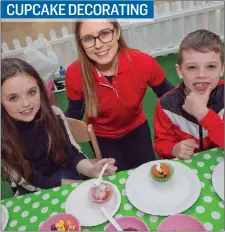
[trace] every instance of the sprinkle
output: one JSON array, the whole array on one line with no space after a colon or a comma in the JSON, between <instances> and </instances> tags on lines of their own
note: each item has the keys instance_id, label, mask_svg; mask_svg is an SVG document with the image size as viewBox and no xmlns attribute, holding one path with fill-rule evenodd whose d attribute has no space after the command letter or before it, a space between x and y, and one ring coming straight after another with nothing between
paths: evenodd
<instances>
[{"instance_id":1,"label":"sprinkle","mask_svg":"<svg viewBox=\"0 0 225 232\"><path fill-rule=\"evenodd\" d=\"M66 223L67 225L71 225L71 221L69 219Z\"/></svg>"}]
</instances>

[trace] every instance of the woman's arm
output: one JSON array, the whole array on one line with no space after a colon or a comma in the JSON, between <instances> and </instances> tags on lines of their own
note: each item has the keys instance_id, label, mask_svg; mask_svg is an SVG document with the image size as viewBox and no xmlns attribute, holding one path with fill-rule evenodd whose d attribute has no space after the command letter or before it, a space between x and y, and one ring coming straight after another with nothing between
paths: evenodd
<instances>
[{"instance_id":1,"label":"woman's arm","mask_svg":"<svg viewBox=\"0 0 225 232\"><path fill-rule=\"evenodd\" d=\"M68 108L66 112L65 113L66 117L72 118L80 120L84 119L83 118L84 112L85 110L84 99L76 100L71 100L69 97L68 100Z\"/></svg>"},{"instance_id":2,"label":"woman's arm","mask_svg":"<svg viewBox=\"0 0 225 232\"><path fill-rule=\"evenodd\" d=\"M80 68L79 63L75 62L67 68L65 78L65 83L66 93L68 100L68 108L66 113L65 113L67 117L73 118L81 120L83 117L85 107L84 102L84 96L83 92L81 76Z\"/></svg>"},{"instance_id":3,"label":"woman's arm","mask_svg":"<svg viewBox=\"0 0 225 232\"><path fill-rule=\"evenodd\" d=\"M146 58L145 62L148 62L148 66L150 69L150 75L146 75L148 76L148 81L147 79L148 84L152 89L159 99L162 95L163 95L170 90L174 88L174 87L165 77L165 73L161 66L158 63L154 58L148 55Z\"/></svg>"},{"instance_id":4,"label":"woman's arm","mask_svg":"<svg viewBox=\"0 0 225 232\"><path fill-rule=\"evenodd\" d=\"M174 88L174 86L165 78L159 85L155 86L152 87L152 89L158 98L159 98L167 92Z\"/></svg>"}]
</instances>

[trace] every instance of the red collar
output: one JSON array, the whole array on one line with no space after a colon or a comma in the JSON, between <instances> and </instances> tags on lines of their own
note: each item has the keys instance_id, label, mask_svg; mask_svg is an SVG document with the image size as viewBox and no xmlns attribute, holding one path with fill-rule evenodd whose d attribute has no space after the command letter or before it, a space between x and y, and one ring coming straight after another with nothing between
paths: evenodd
<instances>
[{"instance_id":1,"label":"red collar","mask_svg":"<svg viewBox=\"0 0 225 232\"><path fill-rule=\"evenodd\" d=\"M130 69L131 67L132 69L132 64L130 59L131 59L129 54L128 51L130 50L126 49L123 49L119 51L119 65L117 74L123 73L125 71ZM94 75L96 80L104 84L104 83L106 80L107 79L101 77L104 77L93 64L93 69Z\"/></svg>"}]
</instances>

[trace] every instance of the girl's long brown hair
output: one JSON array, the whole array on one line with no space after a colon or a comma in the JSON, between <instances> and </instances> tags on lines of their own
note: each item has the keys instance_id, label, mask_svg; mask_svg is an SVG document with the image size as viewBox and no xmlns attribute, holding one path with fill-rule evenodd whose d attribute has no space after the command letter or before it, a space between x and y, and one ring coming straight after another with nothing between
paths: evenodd
<instances>
[{"instance_id":1,"label":"girl's long brown hair","mask_svg":"<svg viewBox=\"0 0 225 232\"><path fill-rule=\"evenodd\" d=\"M94 118L98 116L98 112L99 108L98 105L98 101L96 89L96 85L92 68L92 62L88 57L85 52L80 42L80 30L82 23L83 22L76 22L75 25L75 38L77 46L78 55L81 68L82 80L83 84L83 88L85 99L85 106L87 115ZM121 30L120 33L120 37L118 41L119 49L120 50L128 47L123 37L122 32ZM115 22L109 22L112 23L117 31L120 30L120 25L118 22L114 21Z\"/></svg>"},{"instance_id":2,"label":"girl's long brown hair","mask_svg":"<svg viewBox=\"0 0 225 232\"><path fill-rule=\"evenodd\" d=\"M41 106L40 107L40 118L38 121L40 125L44 127L47 133L48 139L48 150L46 155L49 155L53 162L57 164L61 163L65 160L63 149L65 145L65 140L63 136L63 131L60 125L59 121L57 117L54 113L49 103L47 94L45 86L36 70L30 65L26 62L22 60L15 58L6 58L1 61L1 87L6 80L15 76L21 73L31 76L35 79L40 89ZM32 166L27 158L27 152L19 136L19 133L15 125L15 121L9 115L1 103L1 124L2 128L1 133L1 149L2 161L1 163L3 171L4 176L8 181L12 181L12 177L11 175L15 170L19 175L21 179L22 176L26 180L31 183L34 176L34 172Z\"/></svg>"}]
</instances>

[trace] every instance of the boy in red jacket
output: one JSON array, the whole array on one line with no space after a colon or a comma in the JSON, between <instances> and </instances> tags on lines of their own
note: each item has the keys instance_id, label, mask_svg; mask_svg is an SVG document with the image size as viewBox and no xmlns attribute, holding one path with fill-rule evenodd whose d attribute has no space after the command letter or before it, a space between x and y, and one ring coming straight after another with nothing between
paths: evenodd
<instances>
[{"instance_id":1,"label":"boy in red jacket","mask_svg":"<svg viewBox=\"0 0 225 232\"><path fill-rule=\"evenodd\" d=\"M178 62L176 68L179 78L184 80L181 84L164 95L159 100L156 107L154 122L154 148L157 154L162 158L170 159L175 157L184 159L188 159L196 152L208 149L217 146L224 147L224 83L220 78L224 72L224 51L222 42L218 35L206 30L198 30L187 35L181 43L178 54Z\"/></svg>"}]
</instances>

